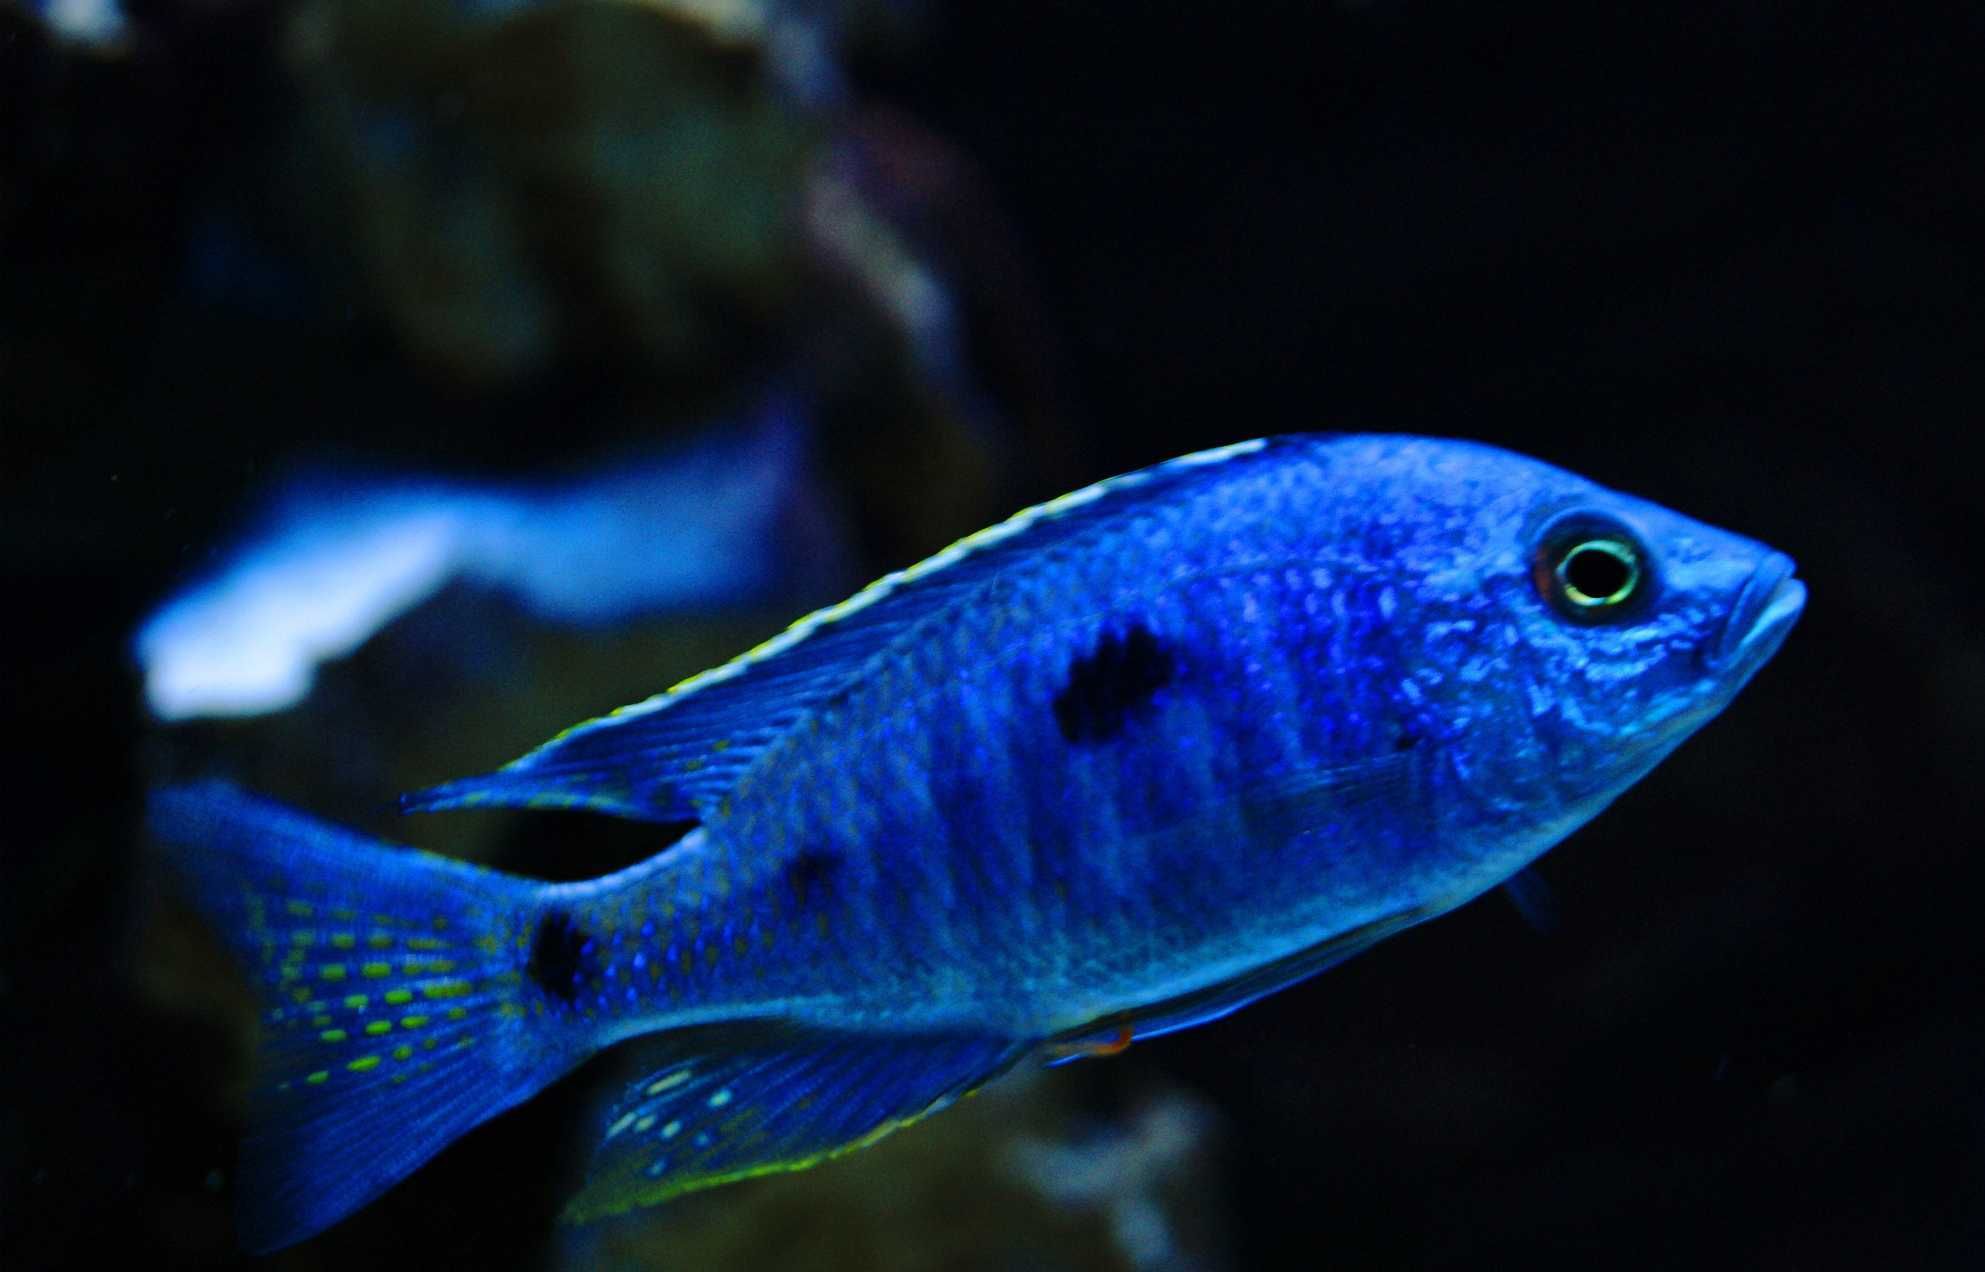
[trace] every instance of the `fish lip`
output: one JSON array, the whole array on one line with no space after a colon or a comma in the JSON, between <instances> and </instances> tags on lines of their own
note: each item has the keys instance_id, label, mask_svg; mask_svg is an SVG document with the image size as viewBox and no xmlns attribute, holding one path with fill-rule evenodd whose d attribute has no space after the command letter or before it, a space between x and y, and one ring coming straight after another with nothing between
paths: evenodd
<instances>
[{"instance_id":1,"label":"fish lip","mask_svg":"<svg viewBox=\"0 0 1985 1272\"><path fill-rule=\"evenodd\" d=\"M1759 565L1745 585L1727 620L1712 656L1717 667L1728 666L1766 645L1766 657L1803 610L1806 594L1805 584L1793 576L1794 562L1786 555L1774 552Z\"/></svg>"}]
</instances>

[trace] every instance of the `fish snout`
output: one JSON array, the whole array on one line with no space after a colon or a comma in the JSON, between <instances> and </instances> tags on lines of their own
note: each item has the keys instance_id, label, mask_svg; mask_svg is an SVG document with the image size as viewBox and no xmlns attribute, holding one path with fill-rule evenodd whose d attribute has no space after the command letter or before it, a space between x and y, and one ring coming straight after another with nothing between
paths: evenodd
<instances>
[{"instance_id":1,"label":"fish snout","mask_svg":"<svg viewBox=\"0 0 1985 1272\"><path fill-rule=\"evenodd\" d=\"M1789 556L1773 551L1754 571L1742 589L1710 654L1711 664L1720 670L1743 661L1761 662L1772 653L1802 611L1806 596L1805 585L1794 576L1795 564Z\"/></svg>"}]
</instances>

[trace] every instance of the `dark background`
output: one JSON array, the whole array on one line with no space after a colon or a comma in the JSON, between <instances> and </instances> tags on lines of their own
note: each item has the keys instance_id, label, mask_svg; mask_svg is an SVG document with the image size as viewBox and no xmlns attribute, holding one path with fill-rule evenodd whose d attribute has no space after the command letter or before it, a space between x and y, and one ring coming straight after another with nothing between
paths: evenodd
<instances>
[{"instance_id":1,"label":"dark background","mask_svg":"<svg viewBox=\"0 0 1985 1272\"><path fill-rule=\"evenodd\" d=\"M1266 431L1390 430L1473 436L1536 455L1788 550L1812 590L1807 614L1776 660L1718 722L1544 863L1559 922L1540 934L1496 896L1228 1020L1062 1073L1098 1109L1141 1081L1193 1090L1224 1120L1218 1190L1237 1267L1977 1267L1985 1256L1985 1027L1976 790L1985 747L1985 627L1975 525L1985 326L1979 253L1985 122L1971 102L1985 21L1977 7L1498 5L1371 3L933 5L912 52L851 58L858 95L902 109L975 161L1021 243L1039 306L1022 331L1057 377L1055 424L1073 482ZM267 233L273 276L209 287L192 266L206 206L253 207L269 27L256 14L151 5L156 43L133 65L56 52L15 12L0 25L0 532L9 783L0 895L0 1227L28 1266L140 1241L172 1262L214 1258L211 1232L138 1225L157 1194L192 1194L227 1141L215 1118L183 1110L182 1072L222 1044L143 998L132 861L148 737L126 644L139 617L199 562L266 475L319 450L519 474L628 439L610 370L565 367L499 392L436 383L399 359L378 323L335 306ZM871 566L887 568L938 545L871 533ZM451 1223L479 1222L470 1200L428 1192ZM1028 477L1023 433L1013 497L1053 493Z\"/></svg>"}]
</instances>

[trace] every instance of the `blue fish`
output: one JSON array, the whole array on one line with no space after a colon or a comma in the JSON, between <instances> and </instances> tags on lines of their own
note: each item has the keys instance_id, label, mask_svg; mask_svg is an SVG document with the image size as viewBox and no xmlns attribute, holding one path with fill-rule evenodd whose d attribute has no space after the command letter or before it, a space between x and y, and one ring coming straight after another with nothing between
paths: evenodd
<instances>
[{"instance_id":1,"label":"blue fish","mask_svg":"<svg viewBox=\"0 0 1985 1272\"><path fill-rule=\"evenodd\" d=\"M1781 644L1806 595L1786 555L1533 460L1477 444L1416 438L1296 436L1244 442L1118 477L1023 512L808 618L737 660L562 735L499 771L407 797L406 808L570 807L695 828L649 860L596 881L546 884L372 841L214 783L157 793L152 824L262 994L265 1010L239 1202L244 1242L262 1250L304 1239L364 1204L474 1125L522 1101L599 1050L635 1038L643 1073L606 1110L586 1184L566 1213L580 1220L844 1153L932 1112L1019 1062L1091 1055L1222 1016L1499 885L1599 811L1720 710Z\"/></svg>"}]
</instances>

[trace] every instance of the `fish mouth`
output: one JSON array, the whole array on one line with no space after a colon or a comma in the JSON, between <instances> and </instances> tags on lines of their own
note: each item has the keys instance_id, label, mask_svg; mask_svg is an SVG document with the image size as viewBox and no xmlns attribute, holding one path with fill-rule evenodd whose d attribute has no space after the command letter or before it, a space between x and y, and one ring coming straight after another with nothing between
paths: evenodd
<instances>
[{"instance_id":1,"label":"fish mouth","mask_svg":"<svg viewBox=\"0 0 1985 1272\"><path fill-rule=\"evenodd\" d=\"M1793 576L1794 562L1782 553L1772 553L1754 572L1739 595L1711 657L1718 668L1746 661L1757 666L1771 655L1802 611L1806 597L1805 584Z\"/></svg>"}]
</instances>

